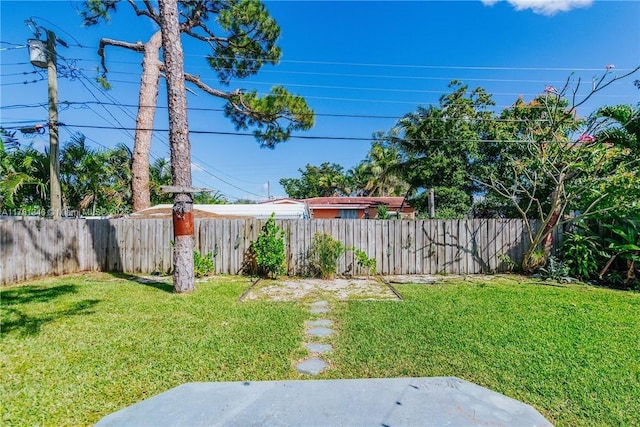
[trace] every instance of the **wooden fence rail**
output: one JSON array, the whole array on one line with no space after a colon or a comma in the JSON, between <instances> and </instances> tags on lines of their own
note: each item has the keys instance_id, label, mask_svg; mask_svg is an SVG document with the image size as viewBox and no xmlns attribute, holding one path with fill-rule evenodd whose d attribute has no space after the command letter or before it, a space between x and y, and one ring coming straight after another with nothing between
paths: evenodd
<instances>
[{"instance_id":1,"label":"wooden fence rail","mask_svg":"<svg viewBox=\"0 0 640 427\"><path fill-rule=\"evenodd\" d=\"M316 233L328 233L348 246L362 250L377 261L377 273L386 275L395 274L471 274L501 271L506 268L506 256L518 264L529 244L523 220L510 219L436 220L336 220L278 220L277 224L285 231L288 273L294 275L304 274L308 250ZM84 271L106 271L132 273L168 272L172 264L172 225L170 220L116 219L21 220L3 219L0 223L0 284L9 284L41 276L65 274ZM195 220L196 249L202 254L211 253L214 258L217 273L237 274L241 270L244 258L251 243L256 239L265 220ZM339 272L346 274L364 274L354 261L353 251L349 251L340 259ZM555 237L557 242L562 236L559 230Z\"/></svg>"}]
</instances>

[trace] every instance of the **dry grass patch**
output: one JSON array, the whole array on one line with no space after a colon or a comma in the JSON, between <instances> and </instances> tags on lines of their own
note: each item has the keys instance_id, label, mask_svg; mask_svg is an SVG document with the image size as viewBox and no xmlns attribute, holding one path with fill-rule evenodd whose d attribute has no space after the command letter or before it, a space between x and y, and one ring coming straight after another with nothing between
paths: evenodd
<instances>
[{"instance_id":1,"label":"dry grass patch","mask_svg":"<svg viewBox=\"0 0 640 427\"><path fill-rule=\"evenodd\" d=\"M309 278L287 278L278 280L259 280L243 297L244 301L256 300L273 301L303 301L315 298L343 301L354 300L399 300L398 296L393 289L381 280L376 278L339 278L328 280Z\"/></svg>"}]
</instances>

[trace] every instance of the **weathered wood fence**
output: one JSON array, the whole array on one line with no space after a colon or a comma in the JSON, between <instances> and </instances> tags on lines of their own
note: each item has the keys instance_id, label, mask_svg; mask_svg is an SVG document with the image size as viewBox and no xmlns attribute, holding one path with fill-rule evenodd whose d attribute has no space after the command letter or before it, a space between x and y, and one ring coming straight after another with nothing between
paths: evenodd
<instances>
[{"instance_id":1,"label":"weathered wood fence","mask_svg":"<svg viewBox=\"0 0 640 427\"><path fill-rule=\"evenodd\" d=\"M435 220L340 220L281 220L276 222L285 231L288 273L294 275L304 273L307 255L315 233L328 233L349 247L361 249L377 261L377 272L381 274L471 274L501 271L507 267L506 256L518 264L529 244L523 220L511 219ZM114 219L21 220L0 220L0 284L7 284L47 275L57 275L85 271L103 271L135 273L169 272L172 264L172 225L170 220ZM217 273L237 274L242 268L244 258L251 243L256 239L265 220L195 220L196 249L201 253L213 253ZM339 271L346 274L364 274L355 262L353 251L349 251L340 259ZM558 242L562 235L559 230L555 237Z\"/></svg>"}]
</instances>

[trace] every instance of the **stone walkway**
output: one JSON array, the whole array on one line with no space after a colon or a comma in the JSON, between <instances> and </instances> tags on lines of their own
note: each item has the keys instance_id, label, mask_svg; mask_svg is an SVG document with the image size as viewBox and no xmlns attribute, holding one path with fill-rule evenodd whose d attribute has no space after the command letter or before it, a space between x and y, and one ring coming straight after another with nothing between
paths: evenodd
<instances>
[{"instance_id":1,"label":"stone walkway","mask_svg":"<svg viewBox=\"0 0 640 427\"><path fill-rule=\"evenodd\" d=\"M331 328L334 321L322 318L317 320L307 321L305 323L306 335L310 342L303 343L311 355L297 364L296 368L298 372L308 375L316 376L328 367L328 363L319 356L333 349L333 347L329 344L313 342L314 339L323 338L331 336L335 332ZM322 315L330 312L330 308L327 301L321 300L311 304L310 309L310 313L316 315Z\"/></svg>"}]
</instances>

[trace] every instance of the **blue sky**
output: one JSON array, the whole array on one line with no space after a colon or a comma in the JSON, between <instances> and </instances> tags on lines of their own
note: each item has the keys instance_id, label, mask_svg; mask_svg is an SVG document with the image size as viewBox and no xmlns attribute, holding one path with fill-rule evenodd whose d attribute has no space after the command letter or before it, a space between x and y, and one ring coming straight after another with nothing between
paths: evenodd
<instances>
[{"instance_id":1,"label":"blue sky","mask_svg":"<svg viewBox=\"0 0 640 427\"><path fill-rule=\"evenodd\" d=\"M271 196L284 196L278 179L299 176L298 169L309 163L335 162L350 169L366 156L373 132L389 130L402 115L438 101L451 79L459 79L473 87L482 86L495 96L496 108L504 108L522 95L528 101L549 85L561 86L571 74L584 80L583 90L612 63L616 74L640 66L640 1L539 0L477 1L353 2L266 1L266 5L283 30L279 44L284 52L279 66L266 66L258 75L228 86L267 92L275 83L303 96L318 115L314 129L297 135L320 137L316 139L293 138L271 150L260 148L254 138L243 136L191 133L194 186L217 189L231 200L239 198L265 199L269 181ZM31 16L41 26L52 30L70 46L57 48L62 63L73 69L73 76L59 77L59 101L86 103L60 106L60 121L69 125L60 131L62 142L69 140L72 133L83 132L93 147L113 147L118 143L133 144L133 132L90 127L134 127L141 55L117 48L106 48L112 91L102 92L93 80L100 62L96 51L101 36L133 42L147 40L156 28L144 18L136 18L124 3L109 23L85 29L75 9L81 4L64 0L43 2L0 0L0 123L6 128L47 122L47 109L33 104L47 103L46 73L38 74L28 62L26 40L34 35L23 21ZM234 133L234 128L218 110L223 103L196 90L188 96L190 130ZM587 103L578 113L585 115L600 105L640 102L640 92L631 85L638 75L610 87ZM216 82L203 59L207 49L185 38L185 69L215 87ZM151 157L170 157L166 133L156 132ZM167 129L167 109L157 110L155 128ZM47 134L33 138L33 146L42 147L48 144ZM162 82L159 104L166 106Z\"/></svg>"}]
</instances>

